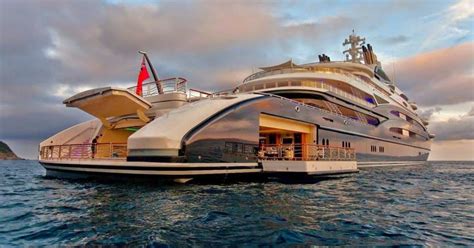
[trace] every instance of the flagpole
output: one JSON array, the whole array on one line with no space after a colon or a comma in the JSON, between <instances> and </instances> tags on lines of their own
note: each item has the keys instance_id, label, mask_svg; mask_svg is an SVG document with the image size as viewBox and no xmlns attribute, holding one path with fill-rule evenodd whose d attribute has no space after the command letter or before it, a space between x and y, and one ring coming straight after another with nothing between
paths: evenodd
<instances>
[{"instance_id":1,"label":"flagpole","mask_svg":"<svg viewBox=\"0 0 474 248\"><path fill-rule=\"evenodd\" d=\"M161 84L157 84L159 83L159 79L158 78L155 70L151 62L148 57L146 52L142 51L139 51L140 54L143 54L150 68L155 81L158 86L159 95L160 94L164 93L162 91Z\"/></svg>"}]
</instances>

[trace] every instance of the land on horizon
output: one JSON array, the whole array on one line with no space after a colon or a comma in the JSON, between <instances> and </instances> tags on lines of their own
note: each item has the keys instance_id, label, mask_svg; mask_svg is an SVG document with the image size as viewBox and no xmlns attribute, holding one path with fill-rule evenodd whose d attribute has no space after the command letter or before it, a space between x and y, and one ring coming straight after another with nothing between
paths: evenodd
<instances>
[{"instance_id":1,"label":"land on horizon","mask_svg":"<svg viewBox=\"0 0 474 248\"><path fill-rule=\"evenodd\" d=\"M23 159L17 156L5 142L1 141L0 142L0 160L23 160Z\"/></svg>"}]
</instances>

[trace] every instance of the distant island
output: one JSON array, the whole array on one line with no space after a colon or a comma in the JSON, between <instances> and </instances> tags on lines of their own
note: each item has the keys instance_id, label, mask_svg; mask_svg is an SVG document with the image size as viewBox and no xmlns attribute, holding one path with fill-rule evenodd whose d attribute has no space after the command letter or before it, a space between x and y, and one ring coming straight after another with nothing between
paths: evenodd
<instances>
[{"instance_id":1,"label":"distant island","mask_svg":"<svg viewBox=\"0 0 474 248\"><path fill-rule=\"evenodd\" d=\"M20 160L23 158L19 158L10 148L7 144L1 141L0 142L0 160Z\"/></svg>"}]
</instances>

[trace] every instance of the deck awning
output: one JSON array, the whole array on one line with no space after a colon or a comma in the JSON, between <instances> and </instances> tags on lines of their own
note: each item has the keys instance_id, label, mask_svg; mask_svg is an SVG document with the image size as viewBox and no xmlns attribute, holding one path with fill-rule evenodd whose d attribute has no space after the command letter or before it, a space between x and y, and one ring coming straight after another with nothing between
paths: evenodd
<instances>
[{"instance_id":1,"label":"deck awning","mask_svg":"<svg viewBox=\"0 0 474 248\"><path fill-rule=\"evenodd\" d=\"M281 64L267 67L260 67L259 69L263 70L264 71L269 71L281 69L294 68L298 68L299 66L293 63L291 59Z\"/></svg>"},{"instance_id":2,"label":"deck awning","mask_svg":"<svg viewBox=\"0 0 474 248\"><path fill-rule=\"evenodd\" d=\"M63 101L64 104L68 107L76 107L100 119L104 125L108 126L107 118L129 115L137 115L141 120L145 122L149 121L143 112L151 108L151 103L150 103L141 97L127 90L113 87L105 87L103 88L97 88L79 93Z\"/></svg>"}]
</instances>

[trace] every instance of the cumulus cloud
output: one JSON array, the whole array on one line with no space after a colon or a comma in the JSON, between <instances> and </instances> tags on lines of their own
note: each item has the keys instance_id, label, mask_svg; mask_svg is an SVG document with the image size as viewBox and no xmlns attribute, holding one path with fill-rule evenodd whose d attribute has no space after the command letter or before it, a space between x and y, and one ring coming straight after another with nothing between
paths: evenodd
<instances>
[{"instance_id":1,"label":"cumulus cloud","mask_svg":"<svg viewBox=\"0 0 474 248\"><path fill-rule=\"evenodd\" d=\"M34 0L0 0L0 81L2 88L0 92L0 139L17 140L42 139L72 124L88 119L88 115L77 110L65 109L61 103L64 98L84 89L109 85L131 86L136 79L140 58L136 51L143 50L148 51L160 77L182 76L188 79L191 87L207 90L221 90L234 86L251 73L253 68L279 63L293 57L316 60L316 55L323 52L364 21L372 24L381 20L380 15L390 15L394 22L394 13L378 12L376 16L369 8L358 3L350 4L355 8L327 14L323 7L326 3L311 1L303 9L308 12L320 11L320 15L302 20L297 18L301 10L294 12L296 18L282 18L280 10L296 6L293 2L239 1L161 1L157 4L112 4L107 1L84 0L80 1ZM472 99L472 91L460 91L455 89L472 87L472 43L467 43L453 48L401 60L397 68L397 79L402 89L406 89L421 105L430 106L460 102ZM420 5L418 1L377 2L376 9L411 10ZM402 35L386 36L385 43L400 44L406 42L409 37ZM308 54L310 48L315 50L313 54Z\"/></svg>"},{"instance_id":2,"label":"cumulus cloud","mask_svg":"<svg viewBox=\"0 0 474 248\"><path fill-rule=\"evenodd\" d=\"M430 119L435 113L439 113L442 109L441 107L434 107L436 108L432 108L422 111L418 111L418 115L423 119L426 120L430 120Z\"/></svg>"},{"instance_id":3,"label":"cumulus cloud","mask_svg":"<svg viewBox=\"0 0 474 248\"><path fill-rule=\"evenodd\" d=\"M474 75L474 42L468 42L448 48L433 51L398 60L395 64L396 72L396 82L400 88L404 90L408 96L416 100L420 106L446 105L466 102L474 100L474 93L473 89Z\"/></svg>"},{"instance_id":4,"label":"cumulus cloud","mask_svg":"<svg viewBox=\"0 0 474 248\"><path fill-rule=\"evenodd\" d=\"M474 116L474 106L472 106L470 110L467 114L467 116Z\"/></svg>"},{"instance_id":5,"label":"cumulus cloud","mask_svg":"<svg viewBox=\"0 0 474 248\"><path fill-rule=\"evenodd\" d=\"M112 85L133 85L137 75L139 60L138 50L148 51L160 77L181 76L188 79L191 87L212 90L226 89L236 85L256 67L283 61L292 53L293 43L298 44L325 40L328 42L344 32L351 19L339 16L328 16L305 24L285 25L279 17L272 14L278 3L237 1L209 1L183 2L164 1L157 4L112 4L105 1L62 1L56 0L34 1L18 1L9 0L0 2L0 82L2 86L0 93L0 122L1 126L0 139L19 140L28 137L32 139L44 138L74 123L91 117L72 110L65 110L61 103L64 97L81 89ZM328 28L332 31L323 33Z\"/></svg>"},{"instance_id":6,"label":"cumulus cloud","mask_svg":"<svg viewBox=\"0 0 474 248\"><path fill-rule=\"evenodd\" d=\"M451 118L446 121L434 122L430 124L429 128L430 132L434 133L436 136L436 140L453 140L470 139L474 139L474 116L463 116L459 118Z\"/></svg>"}]
</instances>

